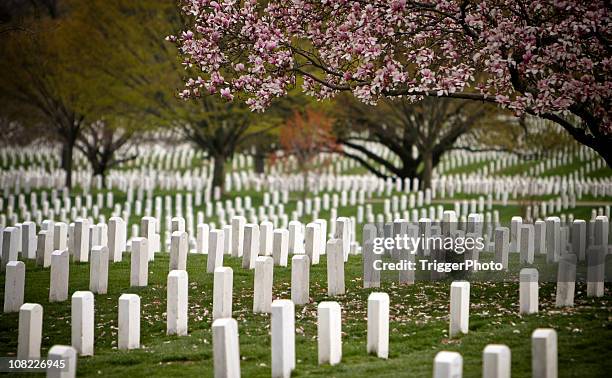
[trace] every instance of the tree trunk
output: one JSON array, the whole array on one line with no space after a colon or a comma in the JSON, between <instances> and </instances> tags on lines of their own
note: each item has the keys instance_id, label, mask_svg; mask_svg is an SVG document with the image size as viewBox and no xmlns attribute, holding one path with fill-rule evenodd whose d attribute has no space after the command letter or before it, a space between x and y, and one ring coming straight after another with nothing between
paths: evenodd
<instances>
[{"instance_id":1,"label":"tree trunk","mask_svg":"<svg viewBox=\"0 0 612 378\"><path fill-rule=\"evenodd\" d=\"M254 165L255 173L259 174L263 174L265 171L265 155L257 153L256 153L254 157Z\"/></svg>"},{"instance_id":2,"label":"tree trunk","mask_svg":"<svg viewBox=\"0 0 612 378\"><path fill-rule=\"evenodd\" d=\"M93 177L94 179L96 176L100 176L101 180L101 185L102 189L106 189L106 180L107 166L105 165L100 164L94 166L93 162L92 161Z\"/></svg>"},{"instance_id":3,"label":"tree trunk","mask_svg":"<svg viewBox=\"0 0 612 378\"><path fill-rule=\"evenodd\" d=\"M62 147L62 158L61 165L64 170L66 174L65 185L68 189L72 189L72 178L73 162L74 142L68 142L64 143Z\"/></svg>"},{"instance_id":4,"label":"tree trunk","mask_svg":"<svg viewBox=\"0 0 612 378\"><path fill-rule=\"evenodd\" d=\"M423 155L424 170L423 168L421 183L422 181L422 189L431 188L431 187L433 164L432 151L424 151L422 157Z\"/></svg>"},{"instance_id":5,"label":"tree trunk","mask_svg":"<svg viewBox=\"0 0 612 378\"><path fill-rule=\"evenodd\" d=\"M308 180L309 172L307 168L308 167L302 167L303 183L302 200L303 201L305 201L308 191Z\"/></svg>"},{"instance_id":6,"label":"tree trunk","mask_svg":"<svg viewBox=\"0 0 612 378\"><path fill-rule=\"evenodd\" d=\"M604 140L603 138L594 146L589 146L601 156L607 164L608 168L612 168L612 141L608 140Z\"/></svg>"},{"instance_id":7,"label":"tree trunk","mask_svg":"<svg viewBox=\"0 0 612 378\"><path fill-rule=\"evenodd\" d=\"M213 187L219 187L222 194L224 190L225 170L225 157L221 155L216 155L214 158L213 182L212 183Z\"/></svg>"}]
</instances>

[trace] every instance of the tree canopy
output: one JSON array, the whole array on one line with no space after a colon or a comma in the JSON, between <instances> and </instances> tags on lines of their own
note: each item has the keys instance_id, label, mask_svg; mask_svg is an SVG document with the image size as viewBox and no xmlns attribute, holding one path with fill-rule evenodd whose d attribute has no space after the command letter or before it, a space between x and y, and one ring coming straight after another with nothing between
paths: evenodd
<instances>
[{"instance_id":1,"label":"tree canopy","mask_svg":"<svg viewBox=\"0 0 612 378\"><path fill-rule=\"evenodd\" d=\"M496 103L520 114L527 113L551 120L561 126L578 141L594 149L612 166L611 80L610 40L612 36L609 7L605 1L533 1L501 0L470 1L462 0L428 1L387 0L328 2L309 0L282 2L255 1L227 2L184 0L183 13L191 19L190 27L175 37L186 65L198 67L198 76L187 80L183 96L197 96L201 93L217 93L229 100L237 96L256 110L264 110L275 97L286 95L288 88L296 84L296 77L304 77L303 91L321 98L330 97L341 91L350 91L363 102L372 103L383 97L405 96L416 101L424 96L444 96Z\"/></svg>"}]
</instances>

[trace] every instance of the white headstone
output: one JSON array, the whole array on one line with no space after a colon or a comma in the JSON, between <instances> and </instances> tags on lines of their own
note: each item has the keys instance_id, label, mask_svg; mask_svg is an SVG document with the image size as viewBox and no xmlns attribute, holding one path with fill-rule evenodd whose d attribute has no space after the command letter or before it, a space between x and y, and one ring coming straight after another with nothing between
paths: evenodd
<instances>
[{"instance_id":1,"label":"white headstone","mask_svg":"<svg viewBox=\"0 0 612 378\"><path fill-rule=\"evenodd\" d=\"M187 258L189 247L187 233L182 231L176 231L172 233L171 238L170 258L169 269L170 271L177 270L186 270L187 262Z\"/></svg>"},{"instance_id":2,"label":"white headstone","mask_svg":"<svg viewBox=\"0 0 612 378\"><path fill-rule=\"evenodd\" d=\"M88 262L89 256L89 229L90 223L88 219L79 219L75 221L73 234L74 238L74 254L73 258L75 262Z\"/></svg>"},{"instance_id":3,"label":"white headstone","mask_svg":"<svg viewBox=\"0 0 612 378\"><path fill-rule=\"evenodd\" d=\"M253 313L270 313L271 311L273 280L273 258L269 256L261 256L256 259L255 265L254 280L253 309Z\"/></svg>"},{"instance_id":4,"label":"white headstone","mask_svg":"<svg viewBox=\"0 0 612 378\"><path fill-rule=\"evenodd\" d=\"M342 240L336 239L330 239L327 244L327 272L328 292L328 296L344 295L345 291L344 266L343 244Z\"/></svg>"},{"instance_id":5,"label":"white headstone","mask_svg":"<svg viewBox=\"0 0 612 378\"><path fill-rule=\"evenodd\" d=\"M587 297L600 297L604 295L605 286L604 285L605 272L606 264L605 266L606 252L603 246L589 246L586 252L587 272Z\"/></svg>"},{"instance_id":6,"label":"white headstone","mask_svg":"<svg viewBox=\"0 0 612 378\"><path fill-rule=\"evenodd\" d=\"M156 230L156 225L157 221L154 217L146 216L141 219L140 232L140 236L147 239L148 255L148 260L153 262L155 255L155 242L157 237Z\"/></svg>"},{"instance_id":7,"label":"white headstone","mask_svg":"<svg viewBox=\"0 0 612 378\"><path fill-rule=\"evenodd\" d=\"M40 351L42 335L43 307L39 304L31 303L25 303L20 307L19 312L18 343L17 359L39 359L41 355Z\"/></svg>"},{"instance_id":8,"label":"white headstone","mask_svg":"<svg viewBox=\"0 0 612 378\"><path fill-rule=\"evenodd\" d=\"M561 239L560 230L560 219L557 217L547 217L546 220L546 246L547 262L550 263L557 262L559 258L560 254Z\"/></svg>"},{"instance_id":9,"label":"white headstone","mask_svg":"<svg viewBox=\"0 0 612 378\"><path fill-rule=\"evenodd\" d=\"M108 248L105 246L97 246L92 248L91 252L90 267L90 278L89 289L92 293L101 294L107 294L108 278L108 263L109 265Z\"/></svg>"},{"instance_id":10,"label":"white headstone","mask_svg":"<svg viewBox=\"0 0 612 378\"><path fill-rule=\"evenodd\" d=\"M451 283L450 304L450 323L449 336L453 337L460 333L467 334L469 329L469 318L470 296L470 283L466 281L455 281Z\"/></svg>"},{"instance_id":11,"label":"white headstone","mask_svg":"<svg viewBox=\"0 0 612 378\"><path fill-rule=\"evenodd\" d=\"M119 297L118 314L118 321L119 325L118 330L118 349L123 350L137 349L140 348L140 297L135 294L123 294Z\"/></svg>"},{"instance_id":12,"label":"white headstone","mask_svg":"<svg viewBox=\"0 0 612 378\"><path fill-rule=\"evenodd\" d=\"M50 283L49 298L49 302L61 302L68 299L69 268L69 254L67 249L59 251L54 251L51 256Z\"/></svg>"},{"instance_id":13,"label":"white headstone","mask_svg":"<svg viewBox=\"0 0 612 378\"><path fill-rule=\"evenodd\" d=\"M276 229L273 233L273 252L274 264L277 266L282 266L286 267L288 258L288 230L284 229Z\"/></svg>"},{"instance_id":14,"label":"white headstone","mask_svg":"<svg viewBox=\"0 0 612 378\"><path fill-rule=\"evenodd\" d=\"M343 260L347 262L350 249L350 219L346 217L340 217L336 219L335 228L336 226L335 232L333 238L341 240L342 244L341 245L343 253Z\"/></svg>"},{"instance_id":15,"label":"white headstone","mask_svg":"<svg viewBox=\"0 0 612 378\"><path fill-rule=\"evenodd\" d=\"M231 221L232 230L231 249L231 253L233 257L242 257L243 247L244 233L244 229L246 221L245 217L241 216L234 216Z\"/></svg>"},{"instance_id":16,"label":"white headstone","mask_svg":"<svg viewBox=\"0 0 612 378\"><path fill-rule=\"evenodd\" d=\"M233 282L233 270L229 267L217 267L214 272L213 299L213 310L212 314L213 320L224 318L232 318L232 304Z\"/></svg>"},{"instance_id":17,"label":"white headstone","mask_svg":"<svg viewBox=\"0 0 612 378\"><path fill-rule=\"evenodd\" d=\"M321 302L318 306L317 324L318 328L318 360L319 364L329 363L331 365L337 365L341 360L342 355L341 314L341 306L336 302Z\"/></svg>"},{"instance_id":18,"label":"white headstone","mask_svg":"<svg viewBox=\"0 0 612 378\"><path fill-rule=\"evenodd\" d=\"M244 226L243 247L243 253L242 268L247 269L254 269L255 265L255 261L258 255L259 251L259 245L260 239L259 232L259 228L257 224L247 224Z\"/></svg>"},{"instance_id":19,"label":"white headstone","mask_svg":"<svg viewBox=\"0 0 612 378\"><path fill-rule=\"evenodd\" d=\"M48 363L47 372L46 374L47 378L72 378L76 377L77 357L77 351L71 346L55 345L49 350L47 359L54 362Z\"/></svg>"},{"instance_id":20,"label":"white headstone","mask_svg":"<svg viewBox=\"0 0 612 378\"><path fill-rule=\"evenodd\" d=\"M535 330L532 334L532 378L557 378L557 335L555 329L545 329L541 328Z\"/></svg>"},{"instance_id":21,"label":"white headstone","mask_svg":"<svg viewBox=\"0 0 612 378\"><path fill-rule=\"evenodd\" d=\"M4 313L18 312L24 301L25 277L25 264L20 261L9 261L6 266L4 293Z\"/></svg>"},{"instance_id":22,"label":"white headstone","mask_svg":"<svg viewBox=\"0 0 612 378\"><path fill-rule=\"evenodd\" d=\"M51 263L51 255L53 251L53 234L46 230L41 230L38 235L36 257L36 262L38 266L49 267Z\"/></svg>"},{"instance_id":23,"label":"white headstone","mask_svg":"<svg viewBox=\"0 0 612 378\"><path fill-rule=\"evenodd\" d=\"M379 358L388 359L389 343L389 297L387 293L378 293L371 293L368 298L367 323L367 353L375 353Z\"/></svg>"},{"instance_id":24,"label":"white headstone","mask_svg":"<svg viewBox=\"0 0 612 378\"><path fill-rule=\"evenodd\" d=\"M574 298L576 275L577 257L573 254L566 254L560 258L558 266L556 297L556 302L555 300L556 307L563 307L568 306L570 307L574 305Z\"/></svg>"},{"instance_id":25,"label":"white headstone","mask_svg":"<svg viewBox=\"0 0 612 378\"><path fill-rule=\"evenodd\" d=\"M35 259L36 257L37 238L36 235L36 223L29 221L27 221L22 224L21 228L22 244L22 257L29 259Z\"/></svg>"},{"instance_id":26,"label":"white headstone","mask_svg":"<svg viewBox=\"0 0 612 378\"><path fill-rule=\"evenodd\" d=\"M520 258L520 262L523 263L532 264L534 260L534 229L532 225L529 224L520 226L518 232L519 232L517 241L519 244Z\"/></svg>"},{"instance_id":27,"label":"white headstone","mask_svg":"<svg viewBox=\"0 0 612 378\"><path fill-rule=\"evenodd\" d=\"M273 250L272 246L273 236L273 224L269 221L262 221L259 227L260 233L260 254L266 256L271 256Z\"/></svg>"},{"instance_id":28,"label":"white headstone","mask_svg":"<svg viewBox=\"0 0 612 378\"><path fill-rule=\"evenodd\" d=\"M504 269L508 270L508 247L509 249L508 239L509 235L508 228L503 227L499 227L495 229L494 239L495 249L495 263L501 263Z\"/></svg>"},{"instance_id":29,"label":"white headstone","mask_svg":"<svg viewBox=\"0 0 612 378\"><path fill-rule=\"evenodd\" d=\"M148 245L148 241L146 238L138 237L132 240L130 268L130 287L146 287L148 284L148 258L149 254Z\"/></svg>"},{"instance_id":30,"label":"white headstone","mask_svg":"<svg viewBox=\"0 0 612 378\"><path fill-rule=\"evenodd\" d=\"M68 225L65 223L59 222L54 224L54 228L52 233L53 237L53 247L52 245L53 250L62 250L68 247L67 241L68 235Z\"/></svg>"},{"instance_id":31,"label":"white headstone","mask_svg":"<svg viewBox=\"0 0 612 378\"><path fill-rule=\"evenodd\" d=\"M85 356L92 356L94 353L94 298L93 293L86 291L77 291L72 295L71 312L71 319L72 323L71 340L72 345L79 354Z\"/></svg>"},{"instance_id":32,"label":"white headstone","mask_svg":"<svg viewBox=\"0 0 612 378\"><path fill-rule=\"evenodd\" d=\"M3 230L2 245L1 262L0 271L5 271L6 266L9 261L18 261L18 237L19 235L17 227L8 227Z\"/></svg>"},{"instance_id":33,"label":"white headstone","mask_svg":"<svg viewBox=\"0 0 612 378\"><path fill-rule=\"evenodd\" d=\"M319 239L322 238L320 225L317 223L309 223L305 229L305 251L306 255L310 258L312 265L317 265L319 262L319 257L321 253L320 249L321 245Z\"/></svg>"},{"instance_id":34,"label":"white headstone","mask_svg":"<svg viewBox=\"0 0 612 378\"><path fill-rule=\"evenodd\" d=\"M122 259L122 254L126 248L127 227L125 222L122 218L118 217L112 217L109 219L108 232L108 237L109 259L114 262L120 262Z\"/></svg>"},{"instance_id":35,"label":"white headstone","mask_svg":"<svg viewBox=\"0 0 612 378\"><path fill-rule=\"evenodd\" d=\"M301 305L309 303L310 300L309 295L309 288L310 282L309 278L310 268L310 263L308 255L297 255L292 257L291 276L291 299L295 305Z\"/></svg>"},{"instance_id":36,"label":"white headstone","mask_svg":"<svg viewBox=\"0 0 612 378\"><path fill-rule=\"evenodd\" d=\"M520 313L525 314L538 313L538 270L534 268L523 268L520 272L519 296L520 308Z\"/></svg>"},{"instance_id":37,"label":"white headstone","mask_svg":"<svg viewBox=\"0 0 612 378\"><path fill-rule=\"evenodd\" d=\"M298 221L290 221L288 226L289 228L289 246L288 250L289 254L300 254L304 253L304 236L302 231L303 227L302 223Z\"/></svg>"},{"instance_id":38,"label":"white headstone","mask_svg":"<svg viewBox=\"0 0 612 378\"><path fill-rule=\"evenodd\" d=\"M214 321L212 325L213 352L214 368L214 378L231 378L240 377L240 363L239 346L237 322L231 318L222 318Z\"/></svg>"},{"instance_id":39,"label":"white headstone","mask_svg":"<svg viewBox=\"0 0 612 378\"><path fill-rule=\"evenodd\" d=\"M511 378L511 354L510 350L506 345L496 344L488 344L483 351L483 372L482 374L483 378Z\"/></svg>"},{"instance_id":40,"label":"white headstone","mask_svg":"<svg viewBox=\"0 0 612 378\"><path fill-rule=\"evenodd\" d=\"M186 336L188 332L188 273L184 270L173 270L168 274L167 281L167 334L171 335Z\"/></svg>"},{"instance_id":41,"label":"white headstone","mask_svg":"<svg viewBox=\"0 0 612 378\"><path fill-rule=\"evenodd\" d=\"M457 352L441 351L436 354L434 361L433 378L461 378L463 370L463 360L461 355Z\"/></svg>"},{"instance_id":42,"label":"white headstone","mask_svg":"<svg viewBox=\"0 0 612 378\"><path fill-rule=\"evenodd\" d=\"M223 266L224 242L224 234L223 230L211 230L209 234L209 247L207 259L207 273L214 273L215 269Z\"/></svg>"},{"instance_id":43,"label":"white headstone","mask_svg":"<svg viewBox=\"0 0 612 378\"><path fill-rule=\"evenodd\" d=\"M202 223L203 224L198 224L197 229L196 252L200 254L208 254L209 238L209 231L210 233L209 225Z\"/></svg>"},{"instance_id":44,"label":"white headstone","mask_svg":"<svg viewBox=\"0 0 612 378\"><path fill-rule=\"evenodd\" d=\"M280 377L287 378L291 376L291 372L295 367L295 322L294 305L292 301L288 300L275 300L271 305L271 342L272 348L271 352L272 358L272 377Z\"/></svg>"}]
</instances>

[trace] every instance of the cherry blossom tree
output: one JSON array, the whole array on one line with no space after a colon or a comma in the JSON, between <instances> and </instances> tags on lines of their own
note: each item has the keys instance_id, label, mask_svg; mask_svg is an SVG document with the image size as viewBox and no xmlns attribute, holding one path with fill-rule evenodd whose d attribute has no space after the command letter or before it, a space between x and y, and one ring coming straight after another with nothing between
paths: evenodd
<instances>
[{"instance_id":1,"label":"cherry blossom tree","mask_svg":"<svg viewBox=\"0 0 612 378\"><path fill-rule=\"evenodd\" d=\"M383 97L405 97L418 101L424 96L442 96L496 103L521 115L527 113L551 120L560 125L577 140L595 150L612 166L612 128L610 106L612 60L610 54L611 38L609 3L602 0L438 0L411 1L407 0L291 0L287 1L183 0L182 12L191 19L190 27L179 35L168 37L177 43L191 77L187 78L182 97L196 97L213 92L230 101L236 98L245 101L254 110L265 110L273 98L286 95L289 88L301 84L304 91L318 98L329 98L342 91L350 91L363 102L373 104Z\"/></svg>"}]
</instances>

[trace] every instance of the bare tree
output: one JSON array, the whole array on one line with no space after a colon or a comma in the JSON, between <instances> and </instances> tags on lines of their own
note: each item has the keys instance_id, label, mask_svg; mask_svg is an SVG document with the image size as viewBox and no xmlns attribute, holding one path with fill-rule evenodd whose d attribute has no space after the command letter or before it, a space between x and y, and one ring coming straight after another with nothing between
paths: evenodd
<instances>
[{"instance_id":1,"label":"bare tree","mask_svg":"<svg viewBox=\"0 0 612 378\"><path fill-rule=\"evenodd\" d=\"M138 155L135 153L128 153L129 147L133 146L133 140L135 135L135 131L130 129L111 126L110 123L103 121L97 121L84 127L83 131L77 141L76 146L86 157L91 166L94 176L101 176L103 188L106 184L106 176L109 170L116 167L122 163L135 159Z\"/></svg>"},{"instance_id":2,"label":"bare tree","mask_svg":"<svg viewBox=\"0 0 612 378\"><path fill-rule=\"evenodd\" d=\"M364 105L349 97L343 97L340 102L346 124L338 128L338 142L345 146L343 153L359 162L370 171L379 177L384 178L388 177L385 170L399 179L420 177L423 188L431 187L432 171L446 152L451 150L458 139L475 128L481 122L488 108L480 104L457 99L426 98L416 104L402 99L387 99L374 106ZM365 142L376 142L392 151L391 157L386 158L366 146ZM419 153L414 155L413 148Z\"/></svg>"}]
</instances>

